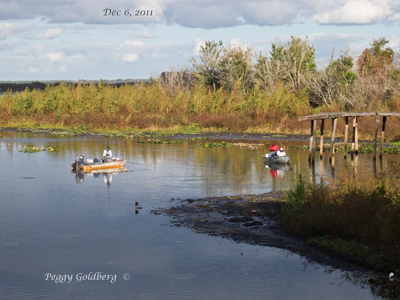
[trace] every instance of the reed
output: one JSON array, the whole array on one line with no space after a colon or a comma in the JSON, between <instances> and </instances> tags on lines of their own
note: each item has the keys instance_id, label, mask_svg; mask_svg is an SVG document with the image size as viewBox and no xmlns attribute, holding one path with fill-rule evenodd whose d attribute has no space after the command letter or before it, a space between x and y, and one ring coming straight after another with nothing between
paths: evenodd
<instances>
[{"instance_id":1,"label":"reed","mask_svg":"<svg viewBox=\"0 0 400 300\"><path fill-rule=\"evenodd\" d=\"M340 105L314 108L310 107L306 89L295 92L291 92L282 82L268 88L261 89L257 86L252 90L245 93L238 86L232 90L228 90L221 88L215 91L204 85L196 84L191 86L177 85L173 87L159 81L154 81L149 84L126 85L118 87L101 83L97 84L92 83L88 84L82 83L76 85L63 83L57 86L48 86L43 90L27 90L12 95L10 90L0 99L0 116L3 120L3 126L29 126L34 123L43 126L70 127L75 128L84 126L94 129L139 129L196 126L203 128L237 131L254 130L276 132L308 133L308 124L299 124L297 117L320 111L333 111L342 109ZM388 103L388 109L396 109L399 102L396 97ZM386 135L389 139L396 135L389 130ZM360 123L360 132L364 125Z\"/></svg>"},{"instance_id":2,"label":"reed","mask_svg":"<svg viewBox=\"0 0 400 300\"><path fill-rule=\"evenodd\" d=\"M286 203L282 210L282 220L287 229L312 238L311 242L333 249L337 253L348 256L349 255L360 261L371 265L379 269L395 268L400 269L400 178L393 176L394 169L398 170L400 166L396 165L387 172L377 176L360 171L356 175L353 170L343 169L337 173L337 178L330 179L328 184L323 181L319 184L313 184L307 183L300 177L295 188L287 193L285 197Z\"/></svg>"}]
</instances>

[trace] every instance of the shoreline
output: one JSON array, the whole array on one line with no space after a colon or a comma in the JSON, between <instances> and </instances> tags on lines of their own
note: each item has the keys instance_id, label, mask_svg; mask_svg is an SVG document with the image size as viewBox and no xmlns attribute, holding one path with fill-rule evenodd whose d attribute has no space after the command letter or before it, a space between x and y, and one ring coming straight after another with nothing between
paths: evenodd
<instances>
[{"instance_id":1,"label":"shoreline","mask_svg":"<svg viewBox=\"0 0 400 300\"><path fill-rule=\"evenodd\" d=\"M353 272L360 272L369 276L368 280L387 280L387 276L381 274L379 270L365 262L358 261L350 256L336 253L331 249L310 243L310 236L301 236L287 230L280 219L280 212L283 201L283 191L258 194L197 198L193 199L171 199L172 206L165 208L154 208L150 213L157 215L165 215L171 217L171 226L185 227L197 233L227 238L235 242L268 247L273 247L290 251L295 253L307 260L335 268ZM396 277L395 282L400 283Z\"/></svg>"}]
</instances>

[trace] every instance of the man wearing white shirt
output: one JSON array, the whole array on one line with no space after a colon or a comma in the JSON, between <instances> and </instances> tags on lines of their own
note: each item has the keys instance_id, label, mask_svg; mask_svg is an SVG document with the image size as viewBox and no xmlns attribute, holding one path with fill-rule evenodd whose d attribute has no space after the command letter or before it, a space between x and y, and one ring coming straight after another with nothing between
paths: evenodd
<instances>
[{"instance_id":1,"label":"man wearing white shirt","mask_svg":"<svg viewBox=\"0 0 400 300\"><path fill-rule=\"evenodd\" d=\"M103 154L103 158L105 161L109 159L112 159L112 152L109 146L107 146L106 150L104 150Z\"/></svg>"},{"instance_id":2,"label":"man wearing white shirt","mask_svg":"<svg viewBox=\"0 0 400 300\"><path fill-rule=\"evenodd\" d=\"M277 156L286 156L286 154L283 148L280 148L277 152Z\"/></svg>"}]
</instances>

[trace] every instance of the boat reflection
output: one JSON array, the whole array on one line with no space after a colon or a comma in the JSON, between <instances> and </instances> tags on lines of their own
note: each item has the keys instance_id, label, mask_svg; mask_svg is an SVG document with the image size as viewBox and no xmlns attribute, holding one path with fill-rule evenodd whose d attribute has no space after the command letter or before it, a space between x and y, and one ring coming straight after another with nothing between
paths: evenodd
<instances>
[{"instance_id":1,"label":"boat reflection","mask_svg":"<svg viewBox=\"0 0 400 300\"><path fill-rule=\"evenodd\" d=\"M107 186L111 186L112 179L112 175L116 175L122 172L127 172L128 170L124 167L120 168L116 168L99 170L94 170L85 172L81 170L76 170L78 171L72 170L71 172L76 174L75 177L76 183L79 184L83 183L85 176L85 175L90 177L97 178L103 178L105 184L106 182Z\"/></svg>"},{"instance_id":2,"label":"boat reflection","mask_svg":"<svg viewBox=\"0 0 400 300\"><path fill-rule=\"evenodd\" d=\"M286 171L287 172L288 172L292 170L292 169L289 163L284 164L280 164L270 163L265 162L263 163L267 166L265 167L270 170L271 177L274 178L282 177Z\"/></svg>"}]
</instances>

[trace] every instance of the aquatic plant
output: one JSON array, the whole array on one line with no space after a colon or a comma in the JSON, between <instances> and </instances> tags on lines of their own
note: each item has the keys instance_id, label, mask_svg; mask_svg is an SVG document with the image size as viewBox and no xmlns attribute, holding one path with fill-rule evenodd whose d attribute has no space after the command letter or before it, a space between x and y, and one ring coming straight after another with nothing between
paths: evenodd
<instances>
[{"instance_id":1,"label":"aquatic plant","mask_svg":"<svg viewBox=\"0 0 400 300\"><path fill-rule=\"evenodd\" d=\"M235 145L236 144L224 142L222 141L223 142L219 142L203 143L198 143L193 145L193 146L200 147L211 147L209 148L216 147L231 147Z\"/></svg>"},{"instance_id":2,"label":"aquatic plant","mask_svg":"<svg viewBox=\"0 0 400 300\"><path fill-rule=\"evenodd\" d=\"M30 153L35 153L43 151L47 151L46 150L50 152L56 151L57 149L50 146L46 148L39 148L35 147L31 146L33 147L25 147L21 150L19 150L19 152Z\"/></svg>"}]
</instances>

